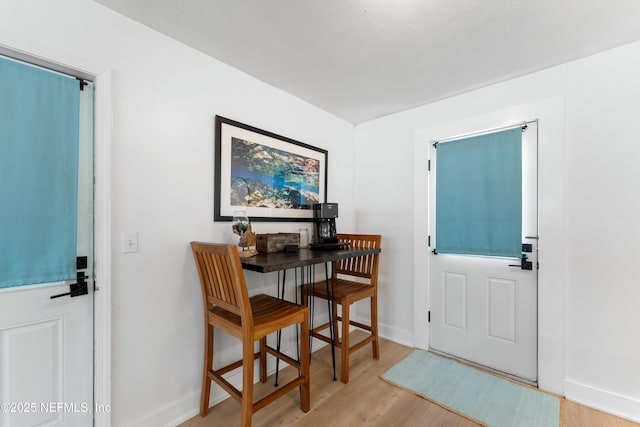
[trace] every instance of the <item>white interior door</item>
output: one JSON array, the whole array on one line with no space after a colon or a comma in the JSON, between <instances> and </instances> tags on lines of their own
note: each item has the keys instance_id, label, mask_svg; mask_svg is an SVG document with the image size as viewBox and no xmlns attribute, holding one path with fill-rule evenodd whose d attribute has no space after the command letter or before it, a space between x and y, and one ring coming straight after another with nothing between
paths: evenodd
<instances>
[{"instance_id":1,"label":"white interior door","mask_svg":"<svg viewBox=\"0 0 640 427\"><path fill-rule=\"evenodd\" d=\"M532 382L537 382L537 167L537 122L530 122L522 136L522 243L530 245L524 253L532 266L532 270L520 269L521 259L504 257L433 253L429 254L430 298L430 348ZM431 241L435 243L436 227L436 171L438 166L436 148L432 148L430 152L429 199L430 231Z\"/></svg>"},{"instance_id":2,"label":"white interior door","mask_svg":"<svg viewBox=\"0 0 640 427\"><path fill-rule=\"evenodd\" d=\"M70 280L5 287L0 290L0 427L37 426L93 426L94 403L93 398L93 240L93 84L89 83L79 94L79 127L77 207L70 215L77 215L77 256L86 256L86 267L77 266L77 272L87 277L87 294L75 296L50 297L70 292L70 284L79 281ZM18 202L10 199L22 191L0 192L2 205ZM33 167L26 158L21 166L29 174L48 173ZM0 140L0 150L10 150L11 140ZM48 148L34 154L45 156L50 155ZM38 262L40 254L33 253L33 263ZM12 245L12 242L1 239L4 245ZM28 123L27 126L39 126L39 123ZM6 228L0 231L8 234ZM51 145L50 150L58 149ZM5 104L2 108L11 108Z\"/></svg>"}]
</instances>

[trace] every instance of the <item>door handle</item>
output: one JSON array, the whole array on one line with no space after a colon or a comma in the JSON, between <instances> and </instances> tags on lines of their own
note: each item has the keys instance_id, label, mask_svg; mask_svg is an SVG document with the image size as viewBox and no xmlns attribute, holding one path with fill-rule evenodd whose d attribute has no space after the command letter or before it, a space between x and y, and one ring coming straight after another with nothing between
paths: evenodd
<instances>
[{"instance_id":1,"label":"door handle","mask_svg":"<svg viewBox=\"0 0 640 427\"><path fill-rule=\"evenodd\" d=\"M521 264L510 264L509 267L519 267L523 270L532 270L533 268L532 262L528 260L527 256L526 254L522 254L521 260Z\"/></svg>"},{"instance_id":2,"label":"door handle","mask_svg":"<svg viewBox=\"0 0 640 427\"><path fill-rule=\"evenodd\" d=\"M88 288L86 280L89 277L84 275L84 272L77 272L77 283L70 284L70 291L68 292L51 296L50 299L53 299L65 296L75 297L88 294Z\"/></svg>"}]
</instances>

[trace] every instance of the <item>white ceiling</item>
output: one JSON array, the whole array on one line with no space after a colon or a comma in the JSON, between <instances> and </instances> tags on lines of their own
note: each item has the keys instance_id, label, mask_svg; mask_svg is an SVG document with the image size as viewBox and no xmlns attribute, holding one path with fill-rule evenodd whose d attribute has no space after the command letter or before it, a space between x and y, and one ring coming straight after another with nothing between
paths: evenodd
<instances>
[{"instance_id":1,"label":"white ceiling","mask_svg":"<svg viewBox=\"0 0 640 427\"><path fill-rule=\"evenodd\" d=\"M640 0L107 0L94 0L106 6L354 124L410 108L589 55L640 39Z\"/></svg>"}]
</instances>

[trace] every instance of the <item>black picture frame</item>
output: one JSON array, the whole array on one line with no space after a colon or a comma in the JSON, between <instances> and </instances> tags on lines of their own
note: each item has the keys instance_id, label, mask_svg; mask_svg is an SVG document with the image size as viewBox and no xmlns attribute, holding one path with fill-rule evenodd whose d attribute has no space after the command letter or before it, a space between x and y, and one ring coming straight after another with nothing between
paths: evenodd
<instances>
[{"instance_id":1,"label":"black picture frame","mask_svg":"<svg viewBox=\"0 0 640 427\"><path fill-rule=\"evenodd\" d=\"M276 222L312 221L313 211L312 204L326 202L327 198L327 185L328 151L314 146L217 115L215 115L215 128L214 221L232 221L233 211L245 211L252 222Z\"/></svg>"}]
</instances>

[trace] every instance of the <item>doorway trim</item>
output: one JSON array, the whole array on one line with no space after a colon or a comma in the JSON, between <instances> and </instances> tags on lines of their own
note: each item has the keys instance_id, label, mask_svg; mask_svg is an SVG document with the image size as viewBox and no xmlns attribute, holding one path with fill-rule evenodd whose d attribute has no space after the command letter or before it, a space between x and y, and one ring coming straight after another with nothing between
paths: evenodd
<instances>
[{"instance_id":1,"label":"doorway trim","mask_svg":"<svg viewBox=\"0 0 640 427\"><path fill-rule=\"evenodd\" d=\"M94 341L95 345L94 362L94 404L100 405L94 415L94 427L111 427L111 303L112 299L111 272L111 165L112 129L112 79L111 70L107 69L96 75L95 84L96 90L95 97L94 164L95 187L94 214L95 276L98 289L94 293Z\"/></svg>"},{"instance_id":2,"label":"doorway trim","mask_svg":"<svg viewBox=\"0 0 640 427\"><path fill-rule=\"evenodd\" d=\"M94 293L94 405L98 405L98 410L94 412L94 427L111 427L111 263L111 194L112 106L112 70L103 65L92 63L80 63L77 58L66 57L54 58L45 53L48 49L40 45L31 45L23 49L13 46L0 44L0 54L20 60L94 81L95 87L94 110L94 241L95 282L98 289Z\"/></svg>"},{"instance_id":3,"label":"doorway trim","mask_svg":"<svg viewBox=\"0 0 640 427\"><path fill-rule=\"evenodd\" d=\"M481 129L497 128L533 119L539 119L538 138L538 213L539 229L538 314L538 382L541 389L564 396L565 362L565 288L566 284L565 217L565 171L564 98L557 97L518 106L507 106L503 109L491 112L481 112L448 122L434 125L417 130L414 134L414 340L415 346L426 350L429 346L429 330L428 319L430 282L427 259L428 255L427 237L429 233L428 200L428 159L430 142L448 136L468 133Z\"/></svg>"}]
</instances>

